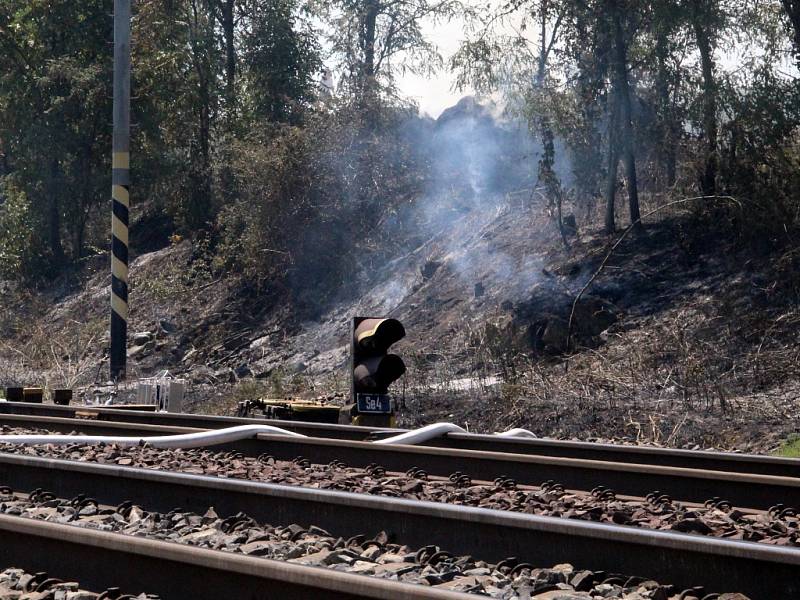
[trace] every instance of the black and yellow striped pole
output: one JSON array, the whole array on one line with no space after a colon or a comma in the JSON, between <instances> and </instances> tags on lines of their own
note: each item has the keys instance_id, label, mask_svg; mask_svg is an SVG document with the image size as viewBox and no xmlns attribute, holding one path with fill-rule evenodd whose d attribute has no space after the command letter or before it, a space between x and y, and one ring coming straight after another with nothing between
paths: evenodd
<instances>
[{"instance_id":1,"label":"black and yellow striped pole","mask_svg":"<svg viewBox=\"0 0 800 600\"><path fill-rule=\"evenodd\" d=\"M130 42L131 0L114 0L114 62L113 87L112 190L111 299L111 313L110 330L111 338L110 361L110 375L113 382L125 379L127 351L128 291L128 236L129 214L129 182L130 76Z\"/></svg>"}]
</instances>

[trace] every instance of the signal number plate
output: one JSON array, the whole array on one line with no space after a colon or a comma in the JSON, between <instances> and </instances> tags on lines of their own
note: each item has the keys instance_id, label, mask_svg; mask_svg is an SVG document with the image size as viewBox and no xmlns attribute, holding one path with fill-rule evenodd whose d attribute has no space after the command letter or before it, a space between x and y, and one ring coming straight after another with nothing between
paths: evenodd
<instances>
[{"instance_id":1,"label":"signal number plate","mask_svg":"<svg viewBox=\"0 0 800 600\"><path fill-rule=\"evenodd\" d=\"M382 394L357 394L357 409L359 413L380 414L392 414L390 395Z\"/></svg>"}]
</instances>

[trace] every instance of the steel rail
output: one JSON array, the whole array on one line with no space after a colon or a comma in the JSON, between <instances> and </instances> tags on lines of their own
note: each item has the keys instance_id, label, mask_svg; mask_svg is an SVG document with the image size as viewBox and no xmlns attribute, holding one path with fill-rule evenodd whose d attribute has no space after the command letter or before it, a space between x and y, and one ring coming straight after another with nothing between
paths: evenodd
<instances>
[{"instance_id":1,"label":"steel rail","mask_svg":"<svg viewBox=\"0 0 800 600\"><path fill-rule=\"evenodd\" d=\"M548 480L555 480L570 489L587 491L601 485L613 489L620 494L642 497L657 490L685 502L702 503L713 497L723 498L737 506L763 510L778 504L800 507L800 478L705 470L580 459L419 446L383 446L366 442L319 438L289 438L285 436L260 434L255 438L216 446L215 450L240 452L251 457L266 453L282 460L291 460L301 455L313 462L326 464L335 459L353 467L364 467L374 462L388 470L404 472L413 466L423 469L432 475L446 476L458 471L478 480L492 480L501 475L513 478L520 484L537 485ZM172 427L41 417L29 422L30 416L0 416L0 423L42 427L66 433L77 430L93 434L158 435L191 433L199 430Z\"/></svg>"},{"instance_id":2,"label":"steel rail","mask_svg":"<svg viewBox=\"0 0 800 600\"><path fill-rule=\"evenodd\" d=\"M112 505L136 499L148 510L167 512L175 507L201 513L212 505L221 517L242 511L261 522L316 525L340 537L385 530L393 540L418 548L432 543L454 552L472 555L491 562L513 556L537 566L568 562L579 568L639 575L684 587L703 585L710 591L739 591L755 600L800 597L800 553L798 549L589 522L427 502L131 468L0 454L0 483L21 491L44 488L63 498L86 493L101 503Z\"/></svg>"},{"instance_id":3,"label":"steel rail","mask_svg":"<svg viewBox=\"0 0 800 600\"><path fill-rule=\"evenodd\" d=\"M320 423L220 416L128 410L101 406L64 406L45 404L14 402L0 402L0 415L22 415L72 418L78 414L93 415L92 420L121 422L174 427L188 427L202 429L216 429L245 424L264 424L277 426L310 436L360 440L368 439L374 432L387 431L379 429L359 426L324 424Z\"/></svg>"},{"instance_id":4,"label":"steel rail","mask_svg":"<svg viewBox=\"0 0 800 600\"><path fill-rule=\"evenodd\" d=\"M516 454L610 461L716 471L725 471L800 478L800 460L796 459L748 454L674 449L546 439L512 438L491 435L452 433L439 439L430 441L425 445L444 448L511 453ZM46 416L72 418L77 412L92 413L96 422L110 421L137 424L204 429L214 429L243 424L264 424L282 427L308 436L361 441L387 435L387 430L365 427L203 415L146 412L94 407L61 406L10 402L0 402L0 424L7 415ZM408 430L391 430L392 434Z\"/></svg>"},{"instance_id":5,"label":"steel rail","mask_svg":"<svg viewBox=\"0 0 800 600\"><path fill-rule=\"evenodd\" d=\"M156 593L164 600L218 600L222 598L245 598L255 600L282 598L320 600L407 598L415 600L466 600L469 595L342 572L184 545L13 516L0 515L0 563L19 567L31 572L46 572L54 576L78 580L83 588L104 589L114 586L126 591Z\"/></svg>"}]
</instances>

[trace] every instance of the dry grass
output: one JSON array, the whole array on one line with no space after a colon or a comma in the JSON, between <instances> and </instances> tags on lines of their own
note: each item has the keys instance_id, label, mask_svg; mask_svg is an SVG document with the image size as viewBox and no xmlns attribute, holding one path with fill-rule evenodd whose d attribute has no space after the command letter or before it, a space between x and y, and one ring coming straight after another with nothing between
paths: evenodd
<instances>
[{"instance_id":1,"label":"dry grass","mask_svg":"<svg viewBox=\"0 0 800 600\"><path fill-rule=\"evenodd\" d=\"M606 342L597 348L584 348L561 360L520 356L511 365L506 354L492 355L489 345L479 346L471 358L479 373L497 373L502 385L485 385L486 378L475 377L473 390L455 390L446 382L463 378L464 360L434 365L409 394L409 408L403 414L408 425L445 417L480 431L497 431L518 426L527 427L540 435L606 439L672 446L707 446L764 450L772 447L800 425L792 405L796 397L790 386L799 380L800 349L792 340L800 328L800 310L794 308L770 318L765 314L727 315L725 302L709 298L689 302L664 313L615 326L605 334Z\"/></svg>"},{"instance_id":2,"label":"dry grass","mask_svg":"<svg viewBox=\"0 0 800 600\"><path fill-rule=\"evenodd\" d=\"M796 406L800 376L800 287L795 267L800 250L792 248L758 263L745 251L725 257L733 241L724 239L713 252L685 244L683 233L694 227L683 211L669 217L667 241L666 255L671 264L663 264L664 247L642 248L636 244L652 244L646 240L629 242L602 278L613 281L626 272L642 280L660 277L673 286L667 299L654 297L652 289L640 294L639 303L627 307L630 313L587 346L574 348L568 356L555 356L524 349L504 322L484 323L467 331L459 339L469 341L442 354L457 356L454 360L418 364L411 375L418 384L409 394L409 407L401 418L407 426L438 419L452 420L479 431L497 431L522 425L541 435L566 438L597 439L686 447L698 446L761 451L773 450L800 427ZM581 245L564 262L603 258L606 249ZM453 391L446 381L463 378L465 372L475 375L475 389ZM705 275L686 277L677 261L685 259L689 265L703 263ZM490 375L499 376L502 385L483 385Z\"/></svg>"}]
</instances>

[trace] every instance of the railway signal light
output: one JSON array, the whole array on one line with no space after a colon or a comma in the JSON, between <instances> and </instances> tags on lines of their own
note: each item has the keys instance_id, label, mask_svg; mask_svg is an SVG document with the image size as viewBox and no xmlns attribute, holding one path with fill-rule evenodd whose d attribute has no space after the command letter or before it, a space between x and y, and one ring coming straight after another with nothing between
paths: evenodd
<instances>
[{"instance_id":1,"label":"railway signal light","mask_svg":"<svg viewBox=\"0 0 800 600\"><path fill-rule=\"evenodd\" d=\"M405 336L405 329L400 321L393 319L362 317L357 317L353 319L351 342L351 354L352 398L354 415L391 415L393 411L388 391L389 386L406 372L406 368L401 358L388 352L389 348Z\"/></svg>"}]
</instances>

